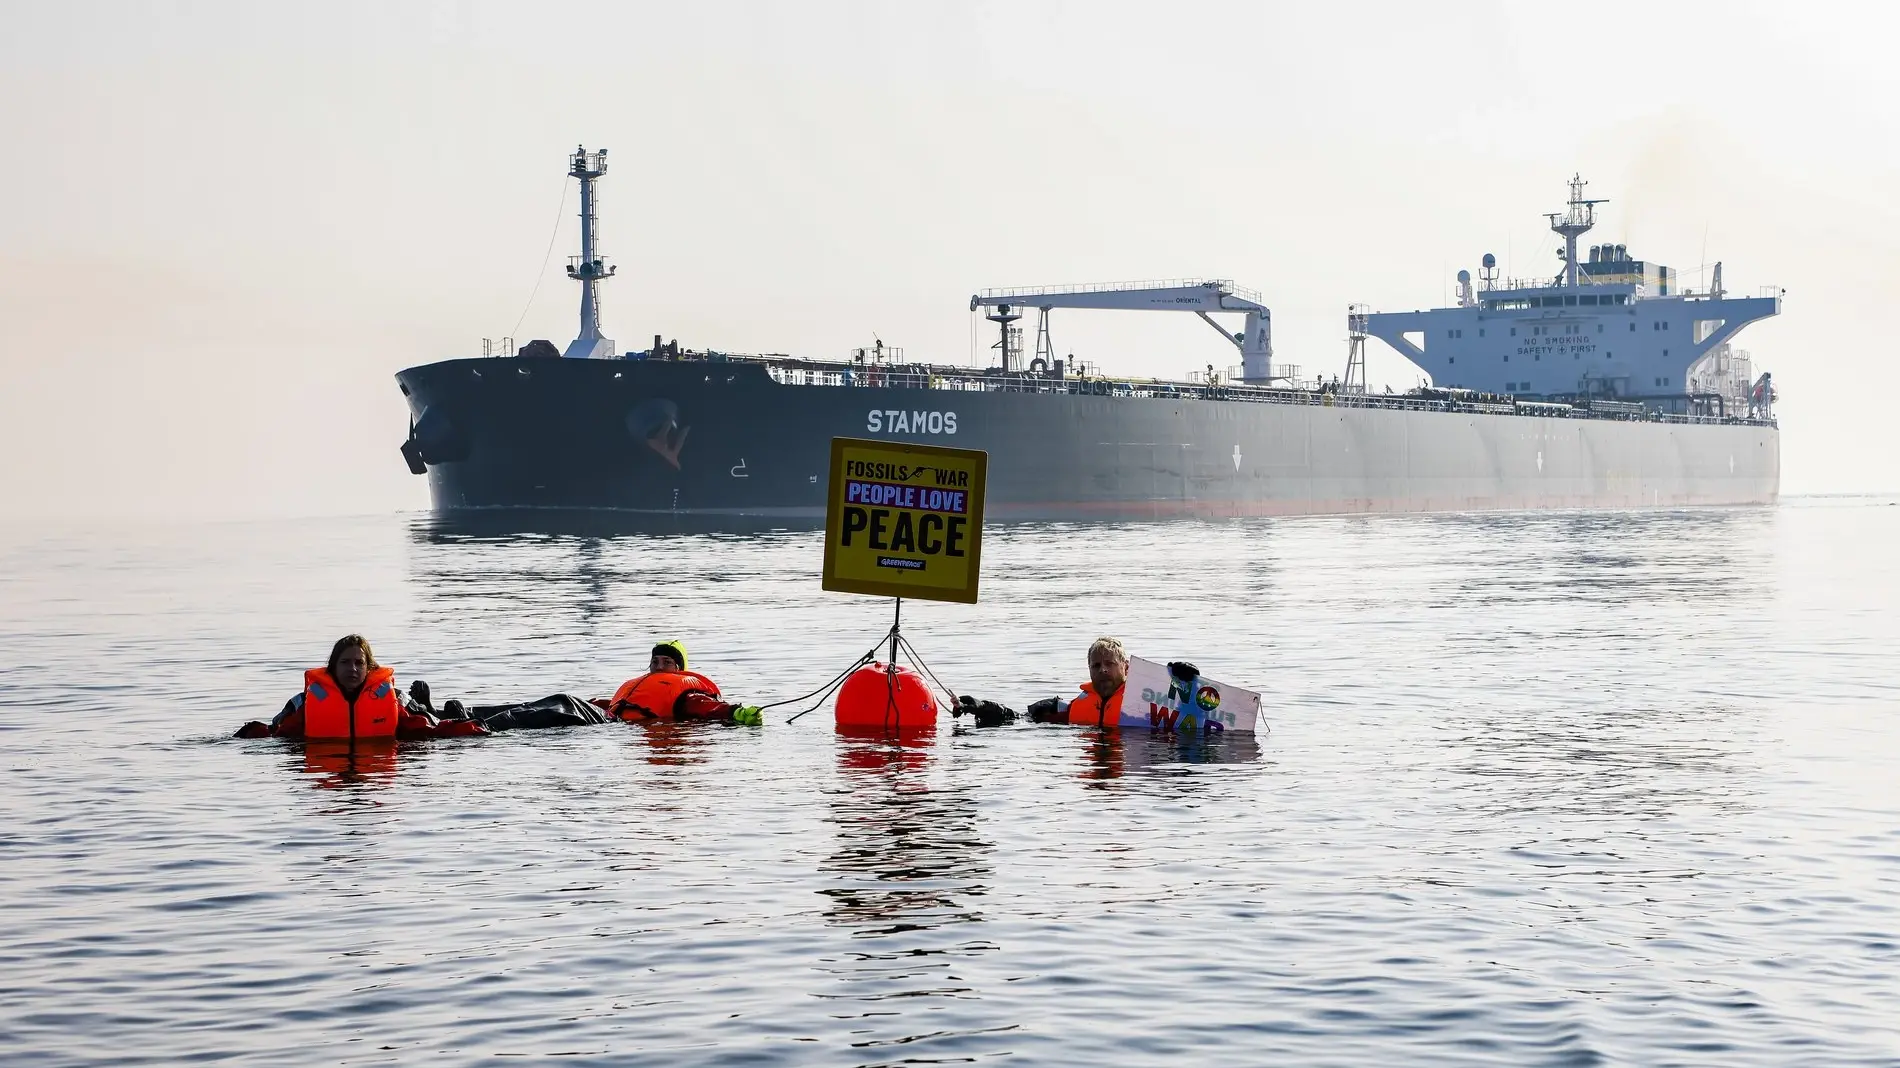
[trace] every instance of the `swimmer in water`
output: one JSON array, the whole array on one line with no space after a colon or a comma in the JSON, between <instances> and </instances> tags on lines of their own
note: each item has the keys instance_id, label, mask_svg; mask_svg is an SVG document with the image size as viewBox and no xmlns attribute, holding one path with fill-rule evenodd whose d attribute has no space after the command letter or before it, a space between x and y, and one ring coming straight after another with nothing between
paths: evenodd
<instances>
[{"instance_id":1,"label":"swimmer in water","mask_svg":"<svg viewBox=\"0 0 1900 1068\"><path fill-rule=\"evenodd\" d=\"M1027 709L1032 721L1063 723L1117 729L1128 670L1127 654L1122 643L1116 638L1104 636L1097 639L1090 645L1087 655L1089 682L1080 685L1081 695L1071 700L1051 698L1033 703Z\"/></svg>"},{"instance_id":2,"label":"swimmer in water","mask_svg":"<svg viewBox=\"0 0 1900 1068\"><path fill-rule=\"evenodd\" d=\"M684 643L678 640L658 642L651 650L648 671L624 683L611 699L594 701L614 717L630 721L661 719L696 719L756 726L763 725L760 710L755 706L734 704L723 700L717 684L702 674L688 670Z\"/></svg>"},{"instance_id":3,"label":"swimmer in water","mask_svg":"<svg viewBox=\"0 0 1900 1068\"><path fill-rule=\"evenodd\" d=\"M1087 664L1090 681L1081 685L1081 695L1073 699L1049 698L1028 705L1028 711L1031 721L1064 723L1118 730L1128 674L1128 660L1124 646L1118 639L1104 636L1095 640L1088 649ZM1178 661L1167 664L1174 685L1190 686L1199 671L1192 664Z\"/></svg>"},{"instance_id":4,"label":"swimmer in water","mask_svg":"<svg viewBox=\"0 0 1900 1068\"><path fill-rule=\"evenodd\" d=\"M394 670L377 664L368 639L352 633L336 641L325 667L306 670L304 689L289 699L280 713L268 724L254 721L239 729L238 737L271 737L349 740L425 735L437 730L439 724L428 708L428 684L419 681L412 685L413 695L407 698L395 684Z\"/></svg>"}]
</instances>

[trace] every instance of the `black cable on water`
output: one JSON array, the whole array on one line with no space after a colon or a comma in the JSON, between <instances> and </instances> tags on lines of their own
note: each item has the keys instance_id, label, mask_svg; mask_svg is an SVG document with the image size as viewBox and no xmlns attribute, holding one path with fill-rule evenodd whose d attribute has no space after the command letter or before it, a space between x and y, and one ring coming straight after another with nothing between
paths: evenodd
<instances>
[{"instance_id":1,"label":"black cable on water","mask_svg":"<svg viewBox=\"0 0 1900 1068\"><path fill-rule=\"evenodd\" d=\"M823 703L824 699L837 689L850 674L866 664L874 662L878 651L883 645L888 636L879 638L878 643L835 677L817 689L805 695L760 706L761 711L768 708L798 703L813 697L818 697L818 703L811 708L798 713L787 720L788 724L816 709Z\"/></svg>"},{"instance_id":2,"label":"black cable on water","mask_svg":"<svg viewBox=\"0 0 1900 1068\"><path fill-rule=\"evenodd\" d=\"M867 661L861 661L847 671L845 675L831 681L818 696L811 706L787 718L787 725L821 707L842 685L844 679L861 667Z\"/></svg>"},{"instance_id":3,"label":"black cable on water","mask_svg":"<svg viewBox=\"0 0 1900 1068\"><path fill-rule=\"evenodd\" d=\"M847 678L865 665L876 662L878 654L888 643L892 651L892 661L887 667L887 702L885 712L887 728L894 713L899 713L896 691L896 654L900 649L908 653L911 660L936 687L950 698L949 712L955 713L958 698L956 691L942 682L928 666L912 644L900 632L895 621L892 627L863 655L837 675L818 688L804 695L759 706L760 710L796 704L815 698L813 705L790 716L784 721L788 725L816 710L839 689Z\"/></svg>"},{"instance_id":4,"label":"black cable on water","mask_svg":"<svg viewBox=\"0 0 1900 1068\"><path fill-rule=\"evenodd\" d=\"M788 725L808 714L821 708L837 689L841 683L831 687L818 696L811 706L800 711L788 717L785 722Z\"/></svg>"}]
</instances>

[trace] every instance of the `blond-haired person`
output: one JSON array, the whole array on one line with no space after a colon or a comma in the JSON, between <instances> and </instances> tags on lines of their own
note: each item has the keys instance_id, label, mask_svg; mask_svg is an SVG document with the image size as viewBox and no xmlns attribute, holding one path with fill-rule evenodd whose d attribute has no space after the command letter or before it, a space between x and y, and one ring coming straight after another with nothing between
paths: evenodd
<instances>
[{"instance_id":1,"label":"blond-haired person","mask_svg":"<svg viewBox=\"0 0 1900 1068\"><path fill-rule=\"evenodd\" d=\"M1118 727L1128 669L1127 653L1119 639L1105 636L1097 639L1090 645L1087 655L1089 681L1080 685L1081 695L1071 700L1049 699L1030 705L1028 710L1032 720L1098 727L1114 730Z\"/></svg>"}]
</instances>

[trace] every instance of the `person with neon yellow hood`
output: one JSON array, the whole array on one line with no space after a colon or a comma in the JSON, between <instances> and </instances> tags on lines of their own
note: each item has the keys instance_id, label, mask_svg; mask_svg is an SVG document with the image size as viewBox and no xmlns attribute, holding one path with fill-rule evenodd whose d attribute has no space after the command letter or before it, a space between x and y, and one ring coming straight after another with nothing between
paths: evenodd
<instances>
[{"instance_id":1,"label":"person with neon yellow hood","mask_svg":"<svg viewBox=\"0 0 1900 1068\"><path fill-rule=\"evenodd\" d=\"M651 651L648 671L624 683L611 699L597 701L610 715L623 720L682 719L708 720L754 726L762 725L760 710L755 706L734 704L724 701L716 683L702 674L687 669L686 647L682 641L675 639L657 643Z\"/></svg>"}]
</instances>

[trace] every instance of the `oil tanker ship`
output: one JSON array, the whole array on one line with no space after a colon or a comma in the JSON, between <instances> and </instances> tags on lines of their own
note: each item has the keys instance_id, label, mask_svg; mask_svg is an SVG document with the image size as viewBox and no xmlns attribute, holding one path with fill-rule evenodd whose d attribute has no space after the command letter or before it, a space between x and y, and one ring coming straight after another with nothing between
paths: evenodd
<instances>
[{"instance_id":1,"label":"oil tanker ship","mask_svg":"<svg viewBox=\"0 0 1900 1068\"><path fill-rule=\"evenodd\" d=\"M1672 269L1633 258L1621 244L1578 249L1599 205L1574 178L1566 211L1548 216L1563 244L1554 276L1506 280L1486 254L1477 277L1460 270L1456 306L1386 314L1351 305L1346 373L1323 382L1273 360L1270 312L1260 295L1222 279L986 290L969 301L999 328L995 365L983 369L912 361L881 343L836 360L694 351L656 338L646 351L620 353L600 329L598 288L615 270L598 252L594 189L608 153L578 149L568 160L581 192L582 248L567 269L581 290L579 335L561 351L549 342L408 368L395 376L412 414L402 453L412 472L427 477L434 510L608 510L629 515L695 517L716 529L724 521L823 518L829 441L839 435L983 448L990 455L987 512L993 518L1080 520L1445 510L1662 507L1772 503L1779 492L1779 444L1772 381L1729 343L1745 325L1780 312L1780 291L1735 297L1722 290L1720 264L1704 292L1681 290ZM1190 311L1214 326L1241 363L1176 381L1105 375L1054 354L1047 327L1052 309ZM1363 355L1371 340L1392 346L1434 384L1400 393L1366 388ZM1037 314L1034 350L1024 351L1022 318Z\"/></svg>"}]
</instances>

